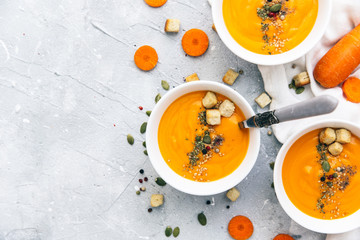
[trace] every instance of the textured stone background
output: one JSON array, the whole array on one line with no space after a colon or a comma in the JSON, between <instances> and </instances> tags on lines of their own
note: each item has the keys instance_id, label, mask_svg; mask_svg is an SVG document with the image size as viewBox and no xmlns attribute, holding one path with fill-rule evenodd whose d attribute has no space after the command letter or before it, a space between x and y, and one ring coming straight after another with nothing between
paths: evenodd
<instances>
[{"instance_id":1,"label":"textured stone background","mask_svg":"<svg viewBox=\"0 0 360 240\"><path fill-rule=\"evenodd\" d=\"M303 240L324 240L324 235L313 233L292 222L281 208L271 187L272 175L269 163L274 160L280 145L273 136L266 136L267 129L263 129L261 151L256 165L245 181L238 185L242 195L236 203L229 203L224 194L213 196L216 205L206 205L205 201L213 197L197 197L184 194L168 186L162 188L154 184L155 173L143 151L142 143L144 136L139 133L139 125L148 119L144 112L153 108L155 95L159 92L165 94L159 84L164 78L173 86L183 84L183 77L197 71L200 78L219 82L228 68L243 69L244 73L233 87L249 100L255 111L260 111L253 99L263 91L262 80L256 66L237 58L223 45L215 32L210 29L212 24L210 8L206 0L169 0L166 5L158 9L149 8L142 0L41 0L1 0L0 5L0 209L0 239L14 240L63 239L163 239L165 226L179 226L181 230L179 239L230 239L227 233L227 224L233 215L244 214L251 218L256 228L252 239L271 239L279 232L291 233ZM180 43L184 31L192 28L202 28L210 37L210 48L204 56L197 58L186 57ZM138 71L133 62L133 54L138 47L145 44L152 45L159 53L159 65L151 72ZM165 205L151 213L147 212L150 194L158 192L165 194ZM177 18L181 20L181 32L177 34L167 34L162 31L166 18ZM139 196L135 194L141 167L150 181L145 184L147 191ZM196 216L202 210L208 218L208 225L203 227L198 224ZM129 132L134 136L137 142L132 146L127 145L126 136ZM137 109L140 105L144 107L144 111Z\"/></svg>"}]
</instances>

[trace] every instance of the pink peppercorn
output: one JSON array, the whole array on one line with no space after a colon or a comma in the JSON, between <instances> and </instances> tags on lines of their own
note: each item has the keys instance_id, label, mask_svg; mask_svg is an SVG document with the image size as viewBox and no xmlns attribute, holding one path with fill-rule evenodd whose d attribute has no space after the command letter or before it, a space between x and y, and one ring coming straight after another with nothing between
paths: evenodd
<instances>
[{"instance_id":1,"label":"pink peppercorn","mask_svg":"<svg viewBox=\"0 0 360 240\"><path fill-rule=\"evenodd\" d=\"M138 109L143 110L143 107L141 106L138 107L140 108Z\"/></svg>"},{"instance_id":2,"label":"pink peppercorn","mask_svg":"<svg viewBox=\"0 0 360 240\"><path fill-rule=\"evenodd\" d=\"M138 182L143 183L143 180L141 179L138 180L140 181Z\"/></svg>"},{"instance_id":3,"label":"pink peppercorn","mask_svg":"<svg viewBox=\"0 0 360 240\"><path fill-rule=\"evenodd\" d=\"M276 17L276 14L273 12L269 12L268 15L268 17L272 18Z\"/></svg>"},{"instance_id":4,"label":"pink peppercorn","mask_svg":"<svg viewBox=\"0 0 360 240\"><path fill-rule=\"evenodd\" d=\"M210 151L209 150L212 148L210 146L206 146L206 150Z\"/></svg>"},{"instance_id":5,"label":"pink peppercorn","mask_svg":"<svg viewBox=\"0 0 360 240\"><path fill-rule=\"evenodd\" d=\"M147 182L148 180L147 176L146 178L145 176L144 181Z\"/></svg>"}]
</instances>

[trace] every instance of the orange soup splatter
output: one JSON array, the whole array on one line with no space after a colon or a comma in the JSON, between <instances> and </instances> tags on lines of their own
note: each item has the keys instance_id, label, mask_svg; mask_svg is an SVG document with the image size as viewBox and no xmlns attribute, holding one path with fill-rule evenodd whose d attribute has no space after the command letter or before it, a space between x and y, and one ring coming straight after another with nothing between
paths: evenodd
<instances>
[{"instance_id":1,"label":"orange soup splatter","mask_svg":"<svg viewBox=\"0 0 360 240\"><path fill-rule=\"evenodd\" d=\"M223 15L225 24L231 36L243 47L252 52L262 54L277 54L291 50L301 43L308 35L311 31L316 21L318 10L318 0L274 0L270 2L263 0L223 0Z\"/></svg>"},{"instance_id":2,"label":"orange soup splatter","mask_svg":"<svg viewBox=\"0 0 360 240\"><path fill-rule=\"evenodd\" d=\"M291 147L285 157L282 171L282 175L285 191L291 201L299 210L313 217L323 219L333 219L342 218L360 210L360 174L356 172L360 169L360 139L356 136L352 135L351 142L347 144L343 144L343 151L339 156L335 157L325 151L326 158L321 154L323 145L319 144L318 136L321 130L314 130L299 138ZM324 167L320 162L325 158L330 167L328 172L324 171Z\"/></svg>"},{"instance_id":3,"label":"orange soup splatter","mask_svg":"<svg viewBox=\"0 0 360 240\"><path fill-rule=\"evenodd\" d=\"M199 91L186 94L173 102L164 113L160 122L158 132L158 141L160 150L163 157L171 169L181 176L191 180L204 182L217 180L231 174L242 162L247 152L249 143L249 129L240 130L237 123L246 119L239 107L235 106L235 111L230 118L221 117L221 124L217 126L204 125L204 114L205 109L202 105L202 100L207 92L203 91ZM205 156L201 151L197 156L200 158L196 161L191 160L190 153L194 151L198 139L205 142L206 134L212 139L212 143L204 146L206 152ZM216 94L218 101L223 101L228 98L220 94Z\"/></svg>"}]
</instances>

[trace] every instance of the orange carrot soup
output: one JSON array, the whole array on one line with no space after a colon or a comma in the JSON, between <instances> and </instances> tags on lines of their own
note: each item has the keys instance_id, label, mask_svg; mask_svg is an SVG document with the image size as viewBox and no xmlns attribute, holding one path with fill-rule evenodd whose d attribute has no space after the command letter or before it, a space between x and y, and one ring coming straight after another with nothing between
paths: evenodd
<instances>
[{"instance_id":1,"label":"orange carrot soup","mask_svg":"<svg viewBox=\"0 0 360 240\"><path fill-rule=\"evenodd\" d=\"M279 54L291 50L301 43L308 35L311 31L316 21L318 10L318 0L274 0L270 1L264 0L223 0L223 15L225 24L231 36L244 48L252 52L260 54Z\"/></svg>"},{"instance_id":2,"label":"orange carrot soup","mask_svg":"<svg viewBox=\"0 0 360 240\"><path fill-rule=\"evenodd\" d=\"M245 120L245 116L240 109L224 96L216 93L201 91L189 93L177 99L170 105L163 115L159 125L158 134L158 141L160 150L163 157L170 168L178 174L183 177L194 181L205 182L217 180L231 174L242 162L247 152L249 143L249 129L240 130L238 122Z\"/></svg>"},{"instance_id":3,"label":"orange carrot soup","mask_svg":"<svg viewBox=\"0 0 360 240\"><path fill-rule=\"evenodd\" d=\"M357 172L360 166L360 141L359 137L353 135L348 137L348 143L341 142L339 134L343 134L336 130L336 138L334 129L327 128L330 134L324 138L326 143L322 143L320 132L325 130L315 130L308 133L299 138L290 148L285 157L282 170L282 177L285 190L287 195L293 204L301 211L310 216L321 219L336 219L345 217L352 214L360 209L360 174ZM338 140L342 143L337 142Z\"/></svg>"}]
</instances>

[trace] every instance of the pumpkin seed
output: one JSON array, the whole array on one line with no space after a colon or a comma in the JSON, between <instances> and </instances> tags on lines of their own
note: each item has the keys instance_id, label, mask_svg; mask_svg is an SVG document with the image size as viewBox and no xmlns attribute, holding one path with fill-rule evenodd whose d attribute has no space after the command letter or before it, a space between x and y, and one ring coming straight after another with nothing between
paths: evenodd
<instances>
[{"instance_id":1,"label":"pumpkin seed","mask_svg":"<svg viewBox=\"0 0 360 240\"><path fill-rule=\"evenodd\" d=\"M140 133L142 133L142 134L146 132L147 124L147 122L145 122L141 125L140 129Z\"/></svg>"},{"instance_id":2,"label":"pumpkin seed","mask_svg":"<svg viewBox=\"0 0 360 240\"><path fill-rule=\"evenodd\" d=\"M157 103L161 98L161 97L160 93L156 95L155 99L155 103Z\"/></svg>"},{"instance_id":3,"label":"pumpkin seed","mask_svg":"<svg viewBox=\"0 0 360 240\"><path fill-rule=\"evenodd\" d=\"M152 111L146 111L146 115L149 116L151 115Z\"/></svg>"},{"instance_id":4,"label":"pumpkin seed","mask_svg":"<svg viewBox=\"0 0 360 240\"><path fill-rule=\"evenodd\" d=\"M298 89L297 87L295 91L296 93L297 94L302 94L300 93L304 92L305 88L303 87L298 87Z\"/></svg>"},{"instance_id":5,"label":"pumpkin seed","mask_svg":"<svg viewBox=\"0 0 360 240\"><path fill-rule=\"evenodd\" d=\"M198 220L201 225L205 226L207 224L207 220L206 217L203 212L199 214L198 215Z\"/></svg>"},{"instance_id":6,"label":"pumpkin seed","mask_svg":"<svg viewBox=\"0 0 360 240\"><path fill-rule=\"evenodd\" d=\"M329 172L330 170L330 165L328 161L323 161L322 166L322 167L325 172Z\"/></svg>"},{"instance_id":7,"label":"pumpkin seed","mask_svg":"<svg viewBox=\"0 0 360 240\"><path fill-rule=\"evenodd\" d=\"M173 232L173 236L176 238L180 233L180 231L179 227L175 227L177 228L174 228Z\"/></svg>"},{"instance_id":8,"label":"pumpkin seed","mask_svg":"<svg viewBox=\"0 0 360 240\"><path fill-rule=\"evenodd\" d=\"M156 183L160 186L165 186L166 184L166 183L161 177L157 177L155 180Z\"/></svg>"},{"instance_id":9,"label":"pumpkin seed","mask_svg":"<svg viewBox=\"0 0 360 240\"><path fill-rule=\"evenodd\" d=\"M167 81L163 80L162 79L161 84L162 88L165 90L169 90L170 87Z\"/></svg>"},{"instance_id":10,"label":"pumpkin seed","mask_svg":"<svg viewBox=\"0 0 360 240\"><path fill-rule=\"evenodd\" d=\"M166 226L165 233L166 237L170 237L172 233L172 229L169 225L167 228Z\"/></svg>"},{"instance_id":11,"label":"pumpkin seed","mask_svg":"<svg viewBox=\"0 0 360 240\"><path fill-rule=\"evenodd\" d=\"M130 145L133 145L134 143L134 139L132 135L128 134L127 136L127 140Z\"/></svg>"},{"instance_id":12,"label":"pumpkin seed","mask_svg":"<svg viewBox=\"0 0 360 240\"><path fill-rule=\"evenodd\" d=\"M279 12L282 6L281 4L273 4L275 5L271 6L269 10L271 10L269 11L276 13L274 12Z\"/></svg>"},{"instance_id":13,"label":"pumpkin seed","mask_svg":"<svg viewBox=\"0 0 360 240\"><path fill-rule=\"evenodd\" d=\"M148 155L148 154L147 150L144 150L143 154L144 153L147 157Z\"/></svg>"},{"instance_id":14,"label":"pumpkin seed","mask_svg":"<svg viewBox=\"0 0 360 240\"><path fill-rule=\"evenodd\" d=\"M211 137L207 135L206 134L203 138L203 142L207 144L210 144L211 142Z\"/></svg>"},{"instance_id":15,"label":"pumpkin seed","mask_svg":"<svg viewBox=\"0 0 360 240\"><path fill-rule=\"evenodd\" d=\"M146 141L144 141L142 145L146 148Z\"/></svg>"},{"instance_id":16,"label":"pumpkin seed","mask_svg":"<svg viewBox=\"0 0 360 240\"><path fill-rule=\"evenodd\" d=\"M264 8L265 10L269 11L270 10L270 6L269 5L265 5Z\"/></svg>"}]
</instances>

